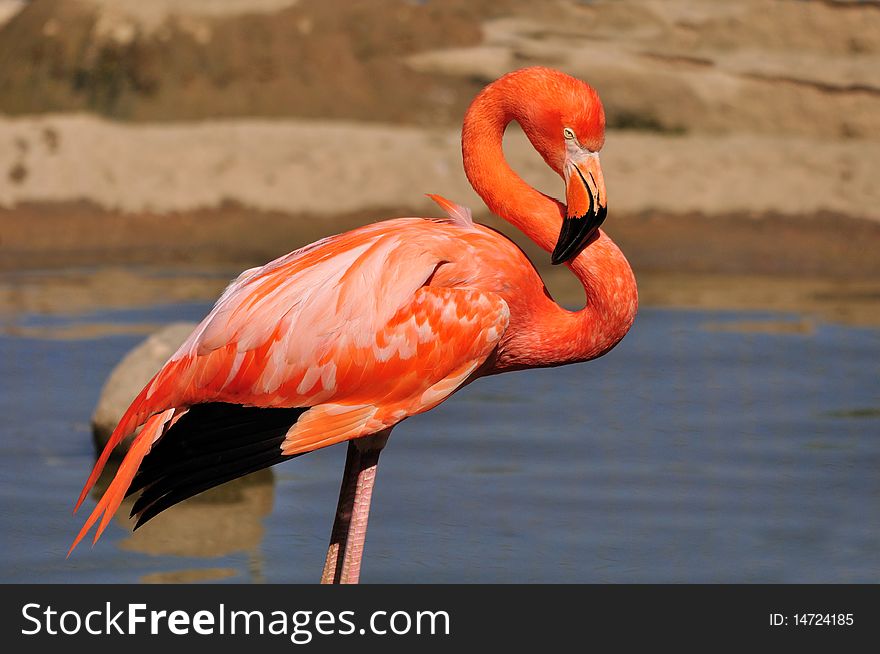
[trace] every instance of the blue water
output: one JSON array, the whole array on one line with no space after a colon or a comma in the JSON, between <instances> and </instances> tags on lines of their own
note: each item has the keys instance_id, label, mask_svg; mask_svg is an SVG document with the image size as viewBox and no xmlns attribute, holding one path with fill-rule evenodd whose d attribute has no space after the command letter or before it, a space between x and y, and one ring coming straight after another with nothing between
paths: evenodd
<instances>
[{"instance_id":1,"label":"blue water","mask_svg":"<svg viewBox=\"0 0 880 654\"><path fill-rule=\"evenodd\" d=\"M643 309L630 335L605 358L587 364L480 379L435 410L400 424L382 455L362 575L363 582L878 582L880 576L880 331L820 323L804 333L754 333L709 328L725 322L803 320L800 315ZM64 555L84 516L71 517L70 509L94 460L89 419L107 373L141 337L129 335L77 340L58 340L0 336L0 486L1 582L119 582L196 580L314 582L320 575L346 449L339 445L284 464L270 473L229 485L175 507L132 535L121 513L95 548L80 547L68 561ZM191 304L94 313L74 318L23 317L20 325L61 326L75 322L160 322L201 317L209 306Z\"/></svg>"}]
</instances>

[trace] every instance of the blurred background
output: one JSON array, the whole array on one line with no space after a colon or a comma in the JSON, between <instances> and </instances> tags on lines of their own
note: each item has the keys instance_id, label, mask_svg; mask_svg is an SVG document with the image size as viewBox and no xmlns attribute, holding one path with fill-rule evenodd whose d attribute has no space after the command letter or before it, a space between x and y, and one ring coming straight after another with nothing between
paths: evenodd
<instances>
[{"instance_id":1,"label":"blurred background","mask_svg":"<svg viewBox=\"0 0 880 654\"><path fill-rule=\"evenodd\" d=\"M468 103L483 86L507 71L533 64L553 66L590 82L604 99L609 129L602 158L609 198L608 232L628 255L638 278L642 310L630 335L610 355L589 364L480 380L434 411L401 425L382 459L362 581L878 582L880 573L880 3L868 0L618 1L433 0L0 0L0 492L4 541L0 581L315 581L320 574L345 451L334 447L217 489L175 507L132 536L125 511L96 547L63 559L81 519L68 513L94 460L94 449L136 392L205 313L231 277L323 236L387 217L438 214L423 193L439 193L473 208L476 219L505 231L527 249L559 302L576 308L582 297L576 281L484 208L460 168L460 123ZM504 139L511 166L542 191L559 196L563 187L514 125Z\"/></svg>"}]
</instances>

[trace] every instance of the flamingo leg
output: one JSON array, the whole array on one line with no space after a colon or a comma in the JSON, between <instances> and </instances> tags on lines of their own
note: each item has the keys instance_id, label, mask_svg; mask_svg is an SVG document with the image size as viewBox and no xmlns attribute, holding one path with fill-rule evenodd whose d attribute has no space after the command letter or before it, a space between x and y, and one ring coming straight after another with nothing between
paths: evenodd
<instances>
[{"instance_id":1,"label":"flamingo leg","mask_svg":"<svg viewBox=\"0 0 880 654\"><path fill-rule=\"evenodd\" d=\"M321 584L354 584L358 582L367 528L371 498L380 454L391 431L387 430L374 435L349 441L345 466L335 518L324 568L321 579Z\"/></svg>"}]
</instances>

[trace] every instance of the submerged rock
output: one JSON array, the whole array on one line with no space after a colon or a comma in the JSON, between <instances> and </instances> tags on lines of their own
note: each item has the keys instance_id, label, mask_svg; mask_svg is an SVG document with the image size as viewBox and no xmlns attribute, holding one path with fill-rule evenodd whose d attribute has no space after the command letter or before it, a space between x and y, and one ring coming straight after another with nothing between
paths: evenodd
<instances>
[{"instance_id":1,"label":"submerged rock","mask_svg":"<svg viewBox=\"0 0 880 654\"><path fill-rule=\"evenodd\" d=\"M168 325L150 336L130 351L114 368L104 385L98 402L92 417L92 428L95 445L98 450L102 450L113 430L127 408L141 390L195 328L195 323L179 322ZM113 454L118 457L126 452L131 440L129 436Z\"/></svg>"}]
</instances>

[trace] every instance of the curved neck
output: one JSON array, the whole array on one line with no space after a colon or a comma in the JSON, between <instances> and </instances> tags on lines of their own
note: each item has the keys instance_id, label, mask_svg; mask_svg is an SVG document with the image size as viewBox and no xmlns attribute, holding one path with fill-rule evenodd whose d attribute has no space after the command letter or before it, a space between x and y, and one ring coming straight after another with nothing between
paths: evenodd
<instances>
[{"instance_id":1,"label":"curved neck","mask_svg":"<svg viewBox=\"0 0 880 654\"><path fill-rule=\"evenodd\" d=\"M606 352L622 339L632 324L637 308L637 294L634 276L624 255L605 234L600 232L597 239L566 264L584 286L586 305L581 311L570 312L551 302L537 315L533 315L529 329L530 342L522 345L522 352L511 351L511 366L550 366L594 358ZM469 181L491 211L516 227L547 252L553 251L566 210L563 204L531 187L511 168L503 154L502 143L504 131L511 121L528 122L528 109L521 96L513 96L504 88L503 80L489 86L474 100L465 117L462 133L463 164Z\"/></svg>"},{"instance_id":2,"label":"curved neck","mask_svg":"<svg viewBox=\"0 0 880 654\"><path fill-rule=\"evenodd\" d=\"M525 113L520 103L510 102L497 81L478 95L466 113L462 131L462 147L464 170L470 183L492 212L508 221L546 251L552 251L559 234L566 207L556 200L536 190L522 179L508 164L502 150L503 135L508 124L515 119L522 124Z\"/></svg>"}]
</instances>

